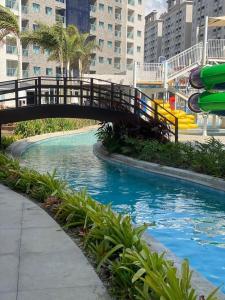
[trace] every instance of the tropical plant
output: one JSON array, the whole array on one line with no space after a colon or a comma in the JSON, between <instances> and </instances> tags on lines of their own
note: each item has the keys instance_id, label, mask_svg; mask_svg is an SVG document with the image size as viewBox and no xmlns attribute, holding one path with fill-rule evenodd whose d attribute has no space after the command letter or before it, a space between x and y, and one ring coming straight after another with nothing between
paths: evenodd
<instances>
[{"instance_id":1,"label":"tropical plant","mask_svg":"<svg viewBox=\"0 0 225 300\"><path fill-rule=\"evenodd\" d=\"M50 53L48 60L52 61L56 61L60 63L61 70L65 69L68 77L72 74L71 73L74 68L79 68L81 74L89 59L92 52L97 46L95 42L91 39L89 34L85 33L80 33L75 25L70 25L66 28L63 27L63 24L59 23L52 25L48 25L40 23L39 22L38 27L35 31L27 32L22 35L22 40L24 44L34 43L39 45L43 50L47 49Z\"/></svg>"}]
</instances>

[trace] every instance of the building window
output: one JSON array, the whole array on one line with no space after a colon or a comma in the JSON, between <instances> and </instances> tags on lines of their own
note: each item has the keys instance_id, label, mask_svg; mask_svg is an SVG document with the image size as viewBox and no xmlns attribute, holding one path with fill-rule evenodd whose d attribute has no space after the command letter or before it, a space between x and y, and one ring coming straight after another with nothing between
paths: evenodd
<instances>
[{"instance_id":1,"label":"building window","mask_svg":"<svg viewBox=\"0 0 225 300\"><path fill-rule=\"evenodd\" d=\"M108 41L107 44L108 48L112 48L112 41Z\"/></svg>"},{"instance_id":2,"label":"building window","mask_svg":"<svg viewBox=\"0 0 225 300\"><path fill-rule=\"evenodd\" d=\"M104 29L104 22L100 21L99 22L99 28Z\"/></svg>"},{"instance_id":3,"label":"building window","mask_svg":"<svg viewBox=\"0 0 225 300\"><path fill-rule=\"evenodd\" d=\"M100 3L99 4L99 11L104 11L104 4Z\"/></svg>"},{"instance_id":4,"label":"building window","mask_svg":"<svg viewBox=\"0 0 225 300\"><path fill-rule=\"evenodd\" d=\"M108 12L109 14L113 14L113 7L109 6L108 7Z\"/></svg>"},{"instance_id":5,"label":"building window","mask_svg":"<svg viewBox=\"0 0 225 300\"><path fill-rule=\"evenodd\" d=\"M112 58L107 58L107 64L111 65L112 63Z\"/></svg>"},{"instance_id":6,"label":"building window","mask_svg":"<svg viewBox=\"0 0 225 300\"><path fill-rule=\"evenodd\" d=\"M141 37L141 31L137 31L137 36L140 37Z\"/></svg>"},{"instance_id":7,"label":"building window","mask_svg":"<svg viewBox=\"0 0 225 300\"><path fill-rule=\"evenodd\" d=\"M45 52L45 56L49 57L51 53L52 52L48 49L45 49L44 52Z\"/></svg>"},{"instance_id":8,"label":"building window","mask_svg":"<svg viewBox=\"0 0 225 300\"><path fill-rule=\"evenodd\" d=\"M13 77L17 76L18 64L18 62L16 61L8 61L7 59L6 64L6 70L7 68L6 72L7 74L5 75Z\"/></svg>"},{"instance_id":9,"label":"building window","mask_svg":"<svg viewBox=\"0 0 225 300\"><path fill-rule=\"evenodd\" d=\"M139 46L137 46L137 52L140 53L141 51L141 47Z\"/></svg>"},{"instance_id":10,"label":"building window","mask_svg":"<svg viewBox=\"0 0 225 300\"><path fill-rule=\"evenodd\" d=\"M142 15L138 14L138 21L141 21L142 19Z\"/></svg>"},{"instance_id":11,"label":"building window","mask_svg":"<svg viewBox=\"0 0 225 300\"><path fill-rule=\"evenodd\" d=\"M48 76L52 76L53 74L53 69L51 68L46 68L46 75Z\"/></svg>"},{"instance_id":12,"label":"building window","mask_svg":"<svg viewBox=\"0 0 225 300\"><path fill-rule=\"evenodd\" d=\"M46 15L51 16L52 14L52 8L50 7L45 7L45 11Z\"/></svg>"},{"instance_id":13,"label":"building window","mask_svg":"<svg viewBox=\"0 0 225 300\"><path fill-rule=\"evenodd\" d=\"M100 39L99 40L99 46L102 47L104 46L104 40Z\"/></svg>"},{"instance_id":14,"label":"building window","mask_svg":"<svg viewBox=\"0 0 225 300\"><path fill-rule=\"evenodd\" d=\"M142 0L138 0L138 4L141 5L142 5Z\"/></svg>"},{"instance_id":15,"label":"building window","mask_svg":"<svg viewBox=\"0 0 225 300\"><path fill-rule=\"evenodd\" d=\"M38 29L39 27L39 25L37 24L33 24L33 29L34 31Z\"/></svg>"},{"instance_id":16,"label":"building window","mask_svg":"<svg viewBox=\"0 0 225 300\"><path fill-rule=\"evenodd\" d=\"M103 57L99 57L99 63L103 64L104 62L104 58Z\"/></svg>"},{"instance_id":17,"label":"building window","mask_svg":"<svg viewBox=\"0 0 225 300\"><path fill-rule=\"evenodd\" d=\"M112 32L113 30L113 25L112 24L108 24L108 30Z\"/></svg>"},{"instance_id":18,"label":"building window","mask_svg":"<svg viewBox=\"0 0 225 300\"><path fill-rule=\"evenodd\" d=\"M37 55L41 54L40 53L40 47L38 45L34 44L33 47L33 52Z\"/></svg>"},{"instance_id":19,"label":"building window","mask_svg":"<svg viewBox=\"0 0 225 300\"><path fill-rule=\"evenodd\" d=\"M34 3L33 2L32 7L33 12L38 13L40 12L40 4Z\"/></svg>"},{"instance_id":20,"label":"building window","mask_svg":"<svg viewBox=\"0 0 225 300\"><path fill-rule=\"evenodd\" d=\"M39 76L41 71L41 68L36 66L34 67L33 68L33 72L35 76Z\"/></svg>"}]
</instances>

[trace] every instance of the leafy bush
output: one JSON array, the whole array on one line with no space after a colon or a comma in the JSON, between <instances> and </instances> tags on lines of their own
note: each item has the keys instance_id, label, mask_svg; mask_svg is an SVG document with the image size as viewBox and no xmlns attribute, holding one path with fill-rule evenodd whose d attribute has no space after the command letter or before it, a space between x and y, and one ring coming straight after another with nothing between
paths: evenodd
<instances>
[{"instance_id":1,"label":"leafy bush","mask_svg":"<svg viewBox=\"0 0 225 300\"><path fill-rule=\"evenodd\" d=\"M75 130L76 129L87 126L91 125L96 124L96 121L91 120L79 119L72 119L54 118L50 118L48 119L35 120L29 121L25 121L17 123L15 129L15 134L19 135L24 138L31 136L38 135L46 133L61 131Z\"/></svg>"},{"instance_id":2,"label":"leafy bush","mask_svg":"<svg viewBox=\"0 0 225 300\"><path fill-rule=\"evenodd\" d=\"M21 137L17 135L13 135L11 136L2 136L1 141L0 150L4 150L11 144L20 138Z\"/></svg>"},{"instance_id":3,"label":"leafy bush","mask_svg":"<svg viewBox=\"0 0 225 300\"><path fill-rule=\"evenodd\" d=\"M183 263L180 276L172 262L167 260L164 255L153 252L141 238L146 226L133 227L132 222L130 217L115 213L110 206L103 205L97 202L90 197L85 190L77 192L73 192L68 189L67 185L56 178L56 173L50 174L43 174L20 167L19 163L0 153L0 181L8 185L18 191L25 193L39 201L44 202L43 206L51 211L55 213L55 218L64 226L79 233L84 246L90 255L94 258L98 271L103 273L111 283L111 289L113 293L118 299L155 300L197 300L197 295L195 291L191 286L191 281L192 273L186 260ZM216 300L215 291L206 298L206 300Z\"/></svg>"},{"instance_id":4,"label":"leafy bush","mask_svg":"<svg viewBox=\"0 0 225 300\"><path fill-rule=\"evenodd\" d=\"M192 170L201 173L222 178L225 178L225 145L214 138L210 138L206 143L194 142L179 143L167 142L162 143L156 140L147 140L132 138L126 136L121 139L115 139L114 134L105 128L100 128L97 135L99 140L100 140L110 153L118 153L136 158L142 160L169 166L182 168Z\"/></svg>"}]
</instances>

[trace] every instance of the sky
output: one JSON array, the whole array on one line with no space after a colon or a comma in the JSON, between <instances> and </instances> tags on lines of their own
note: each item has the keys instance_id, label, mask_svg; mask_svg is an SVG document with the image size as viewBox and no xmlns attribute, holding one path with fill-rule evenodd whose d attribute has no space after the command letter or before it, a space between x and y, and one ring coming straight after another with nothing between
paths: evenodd
<instances>
[{"instance_id":1,"label":"sky","mask_svg":"<svg viewBox=\"0 0 225 300\"><path fill-rule=\"evenodd\" d=\"M166 7L166 0L145 0L146 4L146 13L148 13L153 10L157 10L157 11L161 12L165 11Z\"/></svg>"}]
</instances>

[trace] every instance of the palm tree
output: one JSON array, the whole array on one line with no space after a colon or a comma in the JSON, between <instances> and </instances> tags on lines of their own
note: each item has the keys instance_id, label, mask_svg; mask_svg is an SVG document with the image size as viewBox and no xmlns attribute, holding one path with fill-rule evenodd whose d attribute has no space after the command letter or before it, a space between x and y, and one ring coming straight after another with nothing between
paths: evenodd
<instances>
[{"instance_id":1,"label":"palm tree","mask_svg":"<svg viewBox=\"0 0 225 300\"><path fill-rule=\"evenodd\" d=\"M16 38L17 47L18 55L18 70L17 77L20 78L21 74L21 67L20 69L21 62L21 53L20 34L20 28L18 20L18 17L9 9L1 5L0 6L0 41L1 41L8 35L14 35Z\"/></svg>"},{"instance_id":2,"label":"palm tree","mask_svg":"<svg viewBox=\"0 0 225 300\"><path fill-rule=\"evenodd\" d=\"M17 16L9 9L1 5L0 6L0 41L5 37L10 34L12 34L17 37L19 37L20 31L18 20Z\"/></svg>"},{"instance_id":3,"label":"palm tree","mask_svg":"<svg viewBox=\"0 0 225 300\"><path fill-rule=\"evenodd\" d=\"M39 45L42 49L43 51L47 49L50 53L49 60L53 60L59 62L60 64L61 70L63 70L64 66L64 52L65 30L60 22L53 25L39 24L38 23L38 27L39 28L34 31L27 32L23 33L21 37L22 43L27 45L30 44L35 44Z\"/></svg>"}]
</instances>

